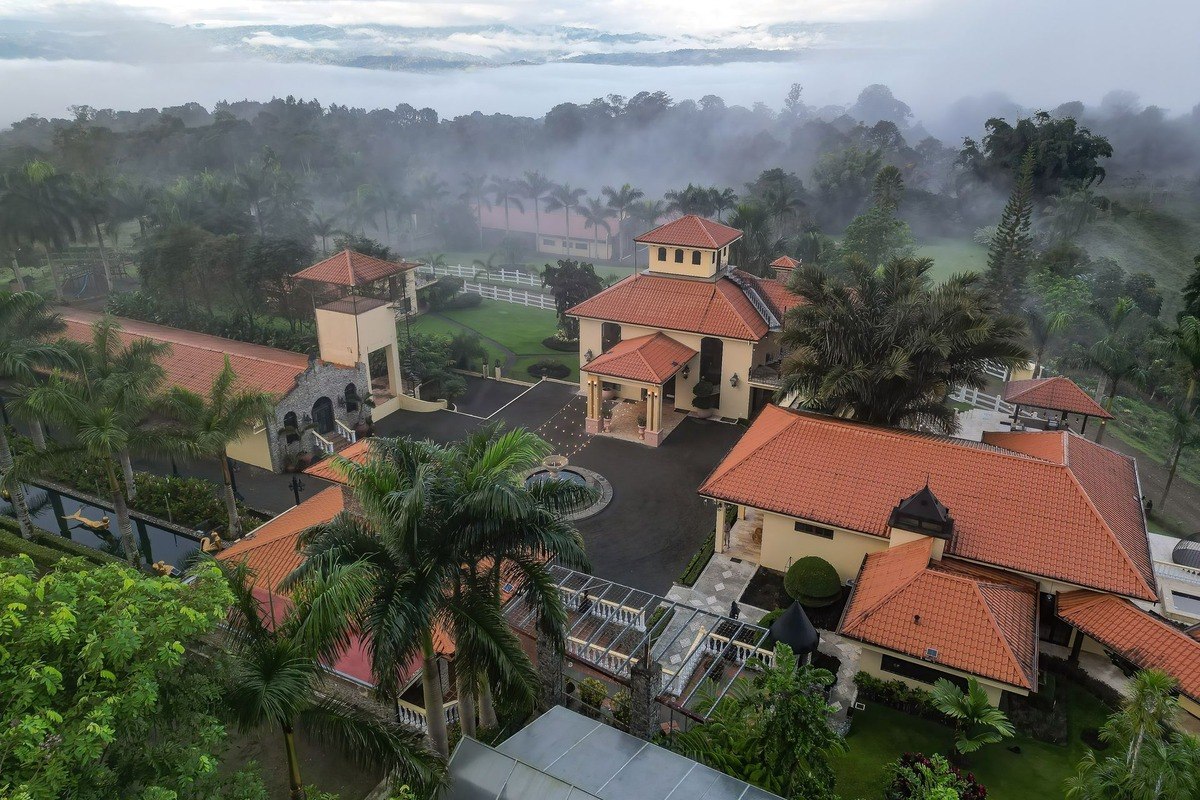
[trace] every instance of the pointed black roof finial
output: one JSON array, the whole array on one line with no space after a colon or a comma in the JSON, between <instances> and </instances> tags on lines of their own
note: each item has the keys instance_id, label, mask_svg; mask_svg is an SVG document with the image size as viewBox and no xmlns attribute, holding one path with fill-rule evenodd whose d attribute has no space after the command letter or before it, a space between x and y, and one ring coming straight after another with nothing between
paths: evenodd
<instances>
[{"instance_id":1,"label":"pointed black roof finial","mask_svg":"<svg viewBox=\"0 0 1200 800\"><path fill-rule=\"evenodd\" d=\"M937 498L930 487L928 474L926 484L921 490L902 500L894 509L889 520L889 526L900 529L948 540L952 536L954 522L947 508Z\"/></svg>"}]
</instances>

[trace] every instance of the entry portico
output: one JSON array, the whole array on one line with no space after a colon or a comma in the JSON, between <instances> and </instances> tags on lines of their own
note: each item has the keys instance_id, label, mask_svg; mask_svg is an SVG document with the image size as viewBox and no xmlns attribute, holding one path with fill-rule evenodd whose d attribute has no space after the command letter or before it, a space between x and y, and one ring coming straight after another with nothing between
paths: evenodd
<instances>
[{"instance_id":1,"label":"entry portico","mask_svg":"<svg viewBox=\"0 0 1200 800\"><path fill-rule=\"evenodd\" d=\"M623 397L640 390L643 397L645 425L644 441L653 446L657 446L669 431L663 428L663 414L664 388L680 372L688 373L695 366L691 363L700 355L697 351L661 332L620 341L609 350L582 366L587 388L587 404L586 431L590 434L601 432L605 381L617 382Z\"/></svg>"}]
</instances>

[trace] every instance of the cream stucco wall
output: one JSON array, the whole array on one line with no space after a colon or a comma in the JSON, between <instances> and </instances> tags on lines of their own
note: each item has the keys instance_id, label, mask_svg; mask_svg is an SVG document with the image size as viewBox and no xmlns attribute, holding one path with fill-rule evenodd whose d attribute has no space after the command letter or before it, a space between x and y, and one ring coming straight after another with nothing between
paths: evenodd
<instances>
[{"instance_id":1,"label":"cream stucco wall","mask_svg":"<svg viewBox=\"0 0 1200 800\"><path fill-rule=\"evenodd\" d=\"M729 249L728 245L719 250L698 248L682 248L650 244L648 248L648 269L655 273L702 278L711 278L716 275L719 268L724 268L728 263ZM676 252L681 250L683 255L682 263L675 260ZM693 253L700 253L700 264L693 263ZM718 268L718 251L720 255Z\"/></svg>"},{"instance_id":2,"label":"cream stucco wall","mask_svg":"<svg viewBox=\"0 0 1200 800\"><path fill-rule=\"evenodd\" d=\"M720 416L731 418L749 418L751 387L747 378L755 357L756 343L750 341L722 338L722 379L720 385L720 406L714 411ZM660 331L700 353L702 335L634 325L622 325L621 339L625 340L655 333ZM580 319L580 365L586 364L585 354L590 350L595 358L601 354L602 320ZM687 379L681 373L676 376L675 409L692 410L693 387L699 379L699 354L689 362L691 367ZM622 399L640 399L640 385L618 392ZM581 371L580 392L586 394L586 374ZM730 381L735 373L739 379L738 387L731 386ZM618 383L615 379L607 382Z\"/></svg>"},{"instance_id":3,"label":"cream stucco wall","mask_svg":"<svg viewBox=\"0 0 1200 800\"><path fill-rule=\"evenodd\" d=\"M796 518L765 512L763 516L763 530L760 563L767 568L784 571L796 560L802 557L813 555L821 557L834 566L843 582L850 580L858 574L863 558L868 554L886 549L889 543L886 539L834 528L834 537L830 539L794 530Z\"/></svg>"},{"instance_id":4,"label":"cream stucco wall","mask_svg":"<svg viewBox=\"0 0 1200 800\"><path fill-rule=\"evenodd\" d=\"M602 260L611 260L613 255L612 247L608 238L602 232L599 240L571 238L567 239L559 235L550 235L544 233L536 237L538 251L545 254L558 255L568 258L588 258Z\"/></svg>"},{"instance_id":5,"label":"cream stucco wall","mask_svg":"<svg viewBox=\"0 0 1200 800\"><path fill-rule=\"evenodd\" d=\"M975 677L987 694L989 701L994 705L999 705L1003 692L1008 691L1024 696L1030 693L1026 690L1003 685L970 673L948 668L942 665L904 656L893 652L887 652L887 654L899 659L964 678ZM913 688L929 690L932 685L882 670L881 662L884 652L864 643L859 665L859 669L875 677L885 680L897 680Z\"/></svg>"},{"instance_id":6,"label":"cream stucco wall","mask_svg":"<svg viewBox=\"0 0 1200 800\"><path fill-rule=\"evenodd\" d=\"M271 432L264 426L254 431L249 431L229 445L227 449L227 455L232 459L265 469L269 471L273 470L271 449L268 437Z\"/></svg>"}]
</instances>

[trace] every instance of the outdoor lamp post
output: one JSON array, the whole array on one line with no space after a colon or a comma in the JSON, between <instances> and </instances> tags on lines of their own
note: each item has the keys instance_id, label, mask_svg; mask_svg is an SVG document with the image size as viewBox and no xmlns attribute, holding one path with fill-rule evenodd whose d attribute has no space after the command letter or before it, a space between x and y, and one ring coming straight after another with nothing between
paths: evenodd
<instances>
[{"instance_id":1,"label":"outdoor lamp post","mask_svg":"<svg viewBox=\"0 0 1200 800\"><path fill-rule=\"evenodd\" d=\"M295 505L299 505L301 501L300 496L300 492L304 490L304 485L298 474L293 474L290 481L289 488L293 491L295 500Z\"/></svg>"}]
</instances>

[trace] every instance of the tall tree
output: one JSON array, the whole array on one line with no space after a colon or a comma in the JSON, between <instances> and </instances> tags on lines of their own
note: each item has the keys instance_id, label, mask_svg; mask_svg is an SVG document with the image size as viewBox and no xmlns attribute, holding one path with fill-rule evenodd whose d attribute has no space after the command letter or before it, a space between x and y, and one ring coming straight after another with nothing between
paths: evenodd
<instances>
[{"instance_id":1,"label":"tall tree","mask_svg":"<svg viewBox=\"0 0 1200 800\"><path fill-rule=\"evenodd\" d=\"M337 226L338 222L337 216L323 217L319 215L314 215L311 224L313 234L321 240L322 256L327 258L328 254L328 239L342 232Z\"/></svg>"},{"instance_id":2,"label":"tall tree","mask_svg":"<svg viewBox=\"0 0 1200 800\"><path fill-rule=\"evenodd\" d=\"M479 443L446 447L404 439L372 439L370 457L363 464L337 459L355 498L357 506L301 538L307 560L289 580L302 581L314 573L326 574L338 564L363 563L371 590L354 622L366 639L379 695L390 702L398 701L400 668L419 657L429 734L438 753L448 754L446 728L435 638L450 635L472 670L483 670L513 698L532 700L536 679L533 667L501 614L498 595L486 590L488 564L500 570L534 612L543 630L561 642L566 615L557 589L546 568L547 556L570 566L587 567L580 536L561 513L561 498L590 499L589 490L552 481L529 487L522 474L540 462L548 449L535 435L521 429Z\"/></svg>"},{"instance_id":3,"label":"tall tree","mask_svg":"<svg viewBox=\"0 0 1200 800\"><path fill-rule=\"evenodd\" d=\"M479 245L482 250L484 246L482 212L485 206L490 209L491 205L487 198L487 194L489 183L489 176L485 174L465 174L462 180L464 188L462 198L474 207L479 231Z\"/></svg>"},{"instance_id":4,"label":"tall tree","mask_svg":"<svg viewBox=\"0 0 1200 800\"><path fill-rule=\"evenodd\" d=\"M228 451L230 445L256 426L274 417L274 398L268 393L240 387L227 354L223 368L214 379L207 396L202 396L180 387L175 387L168 393L167 404L171 414L182 426L181 434L187 447L193 454L218 459L221 469L228 522L228 539L239 539L242 535L242 528L232 481Z\"/></svg>"},{"instance_id":5,"label":"tall tree","mask_svg":"<svg viewBox=\"0 0 1200 800\"><path fill-rule=\"evenodd\" d=\"M1185 376L1186 384L1184 405L1187 410L1194 411L1197 403L1196 391L1200 381L1200 318L1188 315L1179 317L1178 323L1172 334L1172 349L1177 361Z\"/></svg>"},{"instance_id":6,"label":"tall tree","mask_svg":"<svg viewBox=\"0 0 1200 800\"><path fill-rule=\"evenodd\" d=\"M369 597L368 569L362 562L349 562L309 576L297 587L291 599L265 605L254 592L254 573L243 564L224 568L235 598L228 618L231 661L224 699L243 732L269 726L281 732L289 770L290 800L303 800L305 794L295 742L295 728L302 725L306 734L335 747L357 762L379 767L402 780L410 780L432 791L445 779L444 764L427 746L419 732L347 700L326 688L327 674L322 665L334 663L347 647L356 612Z\"/></svg>"},{"instance_id":7,"label":"tall tree","mask_svg":"<svg viewBox=\"0 0 1200 800\"><path fill-rule=\"evenodd\" d=\"M66 328L61 316L50 310L41 296L31 292L10 293L0 291L0 381L19 387L29 387L37 384L38 372L69 367L72 363L66 350L52 340ZM25 493L13 469L13 456L5 425L0 424L0 481L8 492L23 536L32 538L34 530ZM41 433L41 421L34 419L29 422Z\"/></svg>"},{"instance_id":8,"label":"tall tree","mask_svg":"<svg viewBox=\"0 0 1200 800\"><path fill-rule=\"evenodd\" d=\"M657 225L659 220L666 214L666 205L664 201L658 200L642 200L632 204L629 210L629 218L643 231L648 231ZM635 243L633 255L633 267L637 269L637 249Z\"/></svg>"},{"instance_id":9,"label":"tall tree","mask_svg":"<svg viewBox=\"0 0 1200 800\"><path fill-rule=\"evenodd\" d=\"M577 319L567 316L566 312L571 308L598 293L604 288L603 283L596 274L592 264L561 258L554 266L548 264L543 268L542 277L543 285L549 288L554 297L560 328L568 340L576 340L579 336L579 324Z\"/></svg>"},{"instance_id":10,"label":"tall tree","mask_svg":"<svg viewBox=\"0 0 1200 800\"><path fill-rule=\"evenodd\" d=\"M929 259L895 259L878 270L862 265L851 267L848 279L835 278L820 267L804 264L794 272L789 288L809 302L793 308L785 318L782 342L790 352L783 365L784 378L780 398L796 393L805 406L873 424L892 426L926 424L946 433L954 432L957 416L944 400L953 386L983 389L986 384L985 364L990 361L1013 367L1028 362L1024 327L1018 319L1001 311L975 273L954 276L935 287L927 276L934 263Z\"/></svg>"},{"instance_id":11,"label":"tall tree","mask_svg":"<svg viewBox=\"0 0 1200 800\"><path fill-rule=\"evenodd\" d=\"M784 241L776 235L771 223L771 214L765 206L750 201L736 205L729 224L742 232L742 238L734 244L731 259L736 258L736 263L743 269L760 276L767 275L769 263L783 251Z\"/></svg>"},{"instance_id":12,"label":"tall tree","mask_svg":"<svg viewBox=\"0 0 1200 800\"><path fill-rule=\"evenodd\" d=\"M585 228L593 229L593 243L599 245L599 229L604 228L607 234L611 236L611 227L608 221L611 209L601 198L588 198L580 212L585 221Z\"/></svg>"},{"instance_id":13,"label":"tall tree","mask_svg":"<svg viewBox=\"0 0 1200 800\"><path fill-rule=\"evenodd\" d=\"M521 186L525 197L532 200L535 213L535 233L540 237L540 213L542 200L550 190L554 188L554 183L538 171L526 171Z\"/></svg>"},{"instance_id":14,"label":"tall tree","mask_svg":"<svg viewBox=\"0 0 1200 800\"><path fill-rule=\"evenodd\" d=\"M607 207L617 215L618 260L624 261L624 243L626 235L626 225L632 205L644 197L644 192L628 183L624 183L618 188L606 185L602 190L602 195L607 203Z\"/></svg>"},{"instance_id":15,"label":"tall tree","mask_svg":"<svg viewBox=\"0 0 1200 800\"><path fill-rule=\"evenodd\" d=\"M1044 309L1038 305L1031 305L1024 309L1026 322L1034 347L1032 374L1037 378L1047 348L1054 337L1067 328L1071 321L1071 314L1065 309L1049 310Z\"/></svg>"},{"instance_id":16,"label":"tall tree","mask_svg":"<svg viewBox=\"0 0 1200 800\"><path fill-rule=\"evenodd\" d=\"M723 222L723 213L736 207L738 200L738 195L729 187L720 188L714 186L709 189L711 205L717 216L719 222Z\"/></svg>"},{"instance_id":17,"label":"tall tree","mask_svg":"<svg viewBox=\"0 0 1200 800\"><path fill-rule=\"evenodd\" d=\"M1030 228L1032 213L1033 172L1035 161L1034 152L1028 151L1022 160L1015 184L989 248L987 276L988 285L1001 299L1002 304L1007 308L1017 307L1024 289L1024 284L1032 257Z\"/></svg>"},{"instance_id":18,"label":"tall tree","mask_svg":"<svg viewBox=\"0 0 1200 800\"><path fill-rule=\"evenodd\" d=\"M552 212L563 210L565 215L566 229L566 235L569 240L571 234L570 219L572 210L580 207L582 199L587 193L583 188L574 188L567 184L562 184L554 187L549 193L545 202L545 210Z\"/></svg>"},{"instance_id":19,"label":"tall tree","mask_svg":"<svg viewBox=\"0 0 1200 800\"><path fill-rule=\"evenodd\" d=\"M1158 506L1160 511L1164 508L1174 481L1180 459L1184 450L1192 448L1200 443L1200 427L1197 423L1194 407L1185 400L1174 405L1171 410L1171 423L1170 432L1171 454L1167 479Z\"/></svg>"},{"instance_id":20,"label":"tall tree","mask_svg":"<svg viewBox=\"0 0 1200 800\"><path fill-rule=\"evenodd\" d=\"M1098 397L1104 397L1103 407L1110 413L1123 381L1138 380L1143 374L1142 364L1131 337L1125 332L1135 308L1133 301L1127 297L1119 297L1108 312L1099 316L1108 331L1107 335L1092 344L1085 352L1073 359L1073 363L1096 370L1101 374L1102 381L1098 390ZM1095 442L1102 443L1107 427L1107 420L1101 420Z\"/></svg>"},{"instance_id":21,"label":"tall tree","mask_svg":"<svg viewBox=\"0 0 1200 800\"><path fill-rule=\"evenodd\" d=\"M841 247L845 253L856 256L869 265L875 266L897 257L911 255L913 248L913 238L907 223L897 217L904 190L903 178L897 168L889 166L883 168L876 176L873 184L870 207L863 213L855 217L846 228Z\"/></svg>"},{"instance_id":22,"label":"tall tree","mask_svg":"<svg viewBox=\"0 0 1200 800\"><path fill-rule=\"evenodd\" d=\"M51 270L56 298L61 302L63 298L61 282L50 254L51 249L60 249L77 238L79 213L78 198L71 176L59 172L48 162L35 160L8 171L0 182L0 236L6 243L17 246L35 244L42 247Z\"/></svg>"},{"instance_id":23,"label":"tall tree","mask_svg":"<svg viewBox=\"0 0 1200 800\"><path fill-rule=\"evenodd\" d=\"M493 204L504 206L506 236L511 234L511 230L509 216L510 204L516 207L519 212L524 213L524 207L521 201L524 191L523 184L519 181L506 178L496 178L488 188L492 195Z\"/></svg>"}]
</instances>

